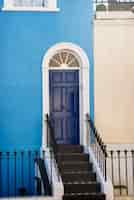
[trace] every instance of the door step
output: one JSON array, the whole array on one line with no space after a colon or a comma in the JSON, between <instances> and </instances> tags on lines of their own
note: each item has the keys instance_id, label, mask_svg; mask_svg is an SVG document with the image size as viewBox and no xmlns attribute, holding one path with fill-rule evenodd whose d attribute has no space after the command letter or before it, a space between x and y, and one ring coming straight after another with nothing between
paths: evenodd
<instances>
[{"instance_id":1,"label":"door step","mask_svg":"<svg viewBox=\"0 0 134 200\"><path fill-rule=\"evenodd\" d=\"M72 162L77 161L79 160L80 162L83 161L88 161L89 159L89 155L88 154L78 153L68 153L70 154L66 153L62 154L63 153L59 154L58 155L59 161L71 161L69 162L74 161Z\"/></svg>"},{"instance_id":2,"label":"door step","mask_svg":"<svg viewBox=\"0 0 134 200\"><path fill-rule=\"evenodd\" d=\"M60 170L63 183L64 187L64 191L63 200L105 200L105 194L101 193L101 187L100 183L97 182L96 173L93 172L93 166L91 162L88 160L90 159L89 155L85 154L82 146L80 145L59 145L58 148L58 163Z\"/></svg>"},{"instance_id":3,"label":"door step","mask_svg":"<svg viewBox=\"0 0 134 200\"><path fill-rule=\"evenodd\" d=\"M99 183L93 183L95 182L89 183L77 183L73 182L75 183L68 183L64 184L64 189L65 193L100 193L101 190L100 185Z\"/></svg>"},{"instance_id":4,"label":"door step","mask_svg":"<svg viewBox=\"0 0 134 200\"><path fill-rule=\"evenodd\" d=\"M105 194L101 193L95 194L97 193L81 193L83 194L79 193L77 194L66 194L63 196L63 200L105 200Z\"/></svg>"},{"instance_id":5,"label":"door step","mask_svg":"<svg viewBox=\"0 0 134 200\"><path fill-rule=\"evenodd\" d=\"M58 152L63 154L64 153L83 153L83 146L79 145L68 145L64 144L66 145L62 144L59 144L58 147Z\"/></svg>"},{"instance_id":6,"label":"door step","mask_svg":"<svg viewBox=\"0 0 134 200\"><path fill-rule=\"evenodd\" d=\"M88 182L86 181L96 181L96 174L94 172L90 172L90 174L87 170L87 172L80 171L79 173L79 170L76 174L76 170L75 172L67 172L62 174L62 178L64 182L66 182L71 181L71 182L75 181L79 182L84 180L84 181Z\"/></svg>"},{"instance_id":7,"label":"door step","mask_svg":"<svg viewBox=\"0 0 134 200\"><path fill-rule=\"evenodd\" d=\"M92 163L84 162L72 162L74 163L70 162L61 162L60 167L61 165L61 171L63 172L74 171L72 172L81 171L92 171Z\"/></svg>"}]
</instances>

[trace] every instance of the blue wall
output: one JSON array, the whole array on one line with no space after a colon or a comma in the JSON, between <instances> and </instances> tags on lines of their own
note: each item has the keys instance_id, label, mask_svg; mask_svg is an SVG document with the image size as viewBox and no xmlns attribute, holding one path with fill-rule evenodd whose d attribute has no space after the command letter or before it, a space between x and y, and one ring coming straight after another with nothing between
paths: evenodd
<instances>
[{"instance_id":1,"label":"blue wall","mask_svg":"<svg viewBox=\"0 0 134 200\"><path fill-rule=\"evenodd\" d=\"M92 6L91 1L75 0L60 0L59 3L60 12L8 12L0 11L0 86L0 149L40 148L42 136L42 60L44 55L49 48L56 43L63 42L71 42L77 44L86 51L90 61L90 100L91 104L90 106L92 119L94 114L93 104L94 100L93 87L93 37L92 32L93 28L92 17ZM2 6L2 1L0 1L0 2Z\"/></svg>"}]
</instances>

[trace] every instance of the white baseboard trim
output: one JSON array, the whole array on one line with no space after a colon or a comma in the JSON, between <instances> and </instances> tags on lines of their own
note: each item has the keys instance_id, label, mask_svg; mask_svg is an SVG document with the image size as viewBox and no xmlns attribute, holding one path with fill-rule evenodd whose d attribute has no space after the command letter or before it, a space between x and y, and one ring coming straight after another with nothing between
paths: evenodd
<instances>
[{"instance_id":1,"label":"white baseboard trim","mask_svg":"<svg viewBox=\"0 0 134 200\"><path fill-rule=\"evenodd\" d=\"M125 143L127 144L116 143L116 144L113 143L109 144L111 143L107 144L107 148L108 152L110 150L118 151L117 150L123 151L126 150L130 151L128 150L132 151L130 150L134 149L134 144L133 143L129 144Z\"/></svg>"}]
</instances>

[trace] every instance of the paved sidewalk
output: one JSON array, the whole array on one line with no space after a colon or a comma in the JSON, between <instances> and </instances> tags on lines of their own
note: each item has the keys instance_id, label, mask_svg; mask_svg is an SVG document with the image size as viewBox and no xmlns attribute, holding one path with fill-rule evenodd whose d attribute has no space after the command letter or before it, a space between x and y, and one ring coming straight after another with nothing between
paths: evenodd
<instances>
[{"instance_id":1,"label":"paved sidewalk","mask_svg":"<svg viewBox=\"0 0 134 200\"><path fill-rule=\"evenodd\" d=\"M120 196L122 197L115 197L115 200L134 200L134 196L132 197L126 197Z\"/></svg>"}]
</instances>

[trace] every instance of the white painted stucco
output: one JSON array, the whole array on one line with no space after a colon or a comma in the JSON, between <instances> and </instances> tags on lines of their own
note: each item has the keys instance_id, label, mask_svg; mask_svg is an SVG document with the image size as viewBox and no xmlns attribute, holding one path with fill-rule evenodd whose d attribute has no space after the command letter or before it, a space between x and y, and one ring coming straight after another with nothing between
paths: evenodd
<instances>
[{"instance_id":1,"label":"white painted stucco","mask_svg":"<svg viewBox=\"0 0 134 200\"><path fill-rule=\"evenodd\" d=\"M115 143L113 144L124 143L129 144L134 143L134 80L134 19L114 19L112 20L104 19L102 20L97 20L94 22L95 28L94 33L95 45L94 49L95 61L95 122L98 129L105 143Z\"/></svg>"}]
</instances>

